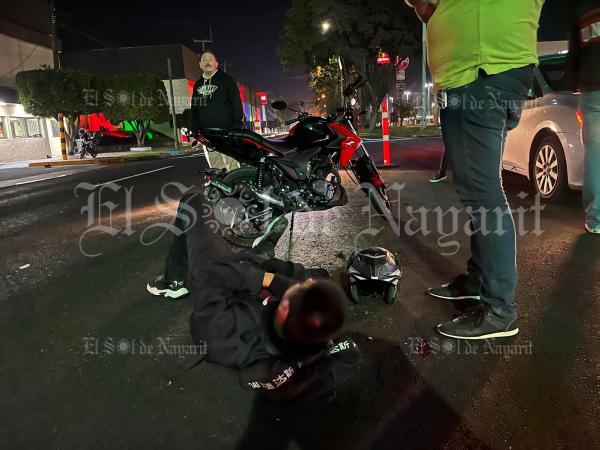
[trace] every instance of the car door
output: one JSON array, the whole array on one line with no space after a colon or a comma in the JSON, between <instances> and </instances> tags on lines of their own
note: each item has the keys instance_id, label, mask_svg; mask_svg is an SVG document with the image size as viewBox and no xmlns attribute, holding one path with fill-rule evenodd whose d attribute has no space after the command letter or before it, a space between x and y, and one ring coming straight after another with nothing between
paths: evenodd
<instances>
[{"instance_id":1,"label":"car door","mask_svg":"<svg viewBox=\"0 0 600 450\"><path fill-rule=\"evenodd\" d=\"M523 106L519 125L508 133L505 146L502 165L503 169L527 175L528 170L530 147L533 134L536 125L533 122L533 109L538 106L538 100L543 96L543 92L537 78L539 75L536 68L532 89L528 93L528 97Z\"/></svg>"}]
</instances>

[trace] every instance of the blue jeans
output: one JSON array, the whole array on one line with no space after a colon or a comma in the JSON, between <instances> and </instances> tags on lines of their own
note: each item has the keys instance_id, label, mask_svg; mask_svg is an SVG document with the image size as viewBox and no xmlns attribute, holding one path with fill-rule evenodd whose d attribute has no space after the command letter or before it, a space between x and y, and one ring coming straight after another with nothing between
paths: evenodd
<instances>
[{"instance_id":1,"label":"blue jeans","mask_svg":"<svg viewBox=\"0 0 600 450\"><path fill-rule=\"evenodd\" d=\"M585 151L585 160L584 164L585 170L583 198L586 215L586 224L592 228L596 228L600 227L600 91L595 91L582 94L581 103L581 107L584 117L583 136Z\"/></svg>"},{"instance_id":2,"label":"blue jeans","mask_svg":"<svg viewBox=\"0 0 600 450\"><path fill-rule=\"evenodd\" d=\"M523 102L531 85L533 74L533 66L526 66L495 75L488 75L481 71L477 80L463 87L447 90L447 106L440 113L445 148L457 193L471 219L471 257L468 263L468 282L473 286L480 286L481 300L492 307L495 312L506 317L516 317L516 306L514 299L517 281L516 258L516 236L514 223L503 188L501 174L501 161L507 132L518 125Z\"/></svg>"}]
</instances>

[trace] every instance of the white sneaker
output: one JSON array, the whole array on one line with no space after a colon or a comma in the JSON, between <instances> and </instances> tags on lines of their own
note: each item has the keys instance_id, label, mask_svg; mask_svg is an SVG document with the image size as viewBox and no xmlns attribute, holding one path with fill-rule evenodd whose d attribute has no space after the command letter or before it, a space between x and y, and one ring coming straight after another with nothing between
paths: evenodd
<instances>
[{"instance_id":1,"label":"white sneaker","mask_svg":"<svg viewBox=\"0 0 600 450\"><path fill-rule=\"evenodd\" d=\"M587 224L586 223L585 227L588 232L594 234L600 234L600 225L598 226L593 227Z\"/></svg>"}]
</instances>

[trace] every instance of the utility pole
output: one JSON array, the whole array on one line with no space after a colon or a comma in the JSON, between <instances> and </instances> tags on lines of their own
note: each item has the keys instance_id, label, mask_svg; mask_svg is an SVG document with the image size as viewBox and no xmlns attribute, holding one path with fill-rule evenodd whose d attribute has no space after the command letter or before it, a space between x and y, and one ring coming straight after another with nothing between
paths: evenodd
<instances>
[{"instance_id":1,"label":"utility pole","mask_svg":"<svg viewBox=\"0 0 600 450\"><path fill-rule=\"evenodd\" d=\"M193 38L193 42L196 43L202 43L202 50L204 53L205 49L205 44L208 43L213 43L212 32L212 28L213 27L209 26L209 39L197 39Z\"/></svg>"},{"instance_id":2,"label":"utility pole","mask_svg":"<svg viewBox=\"0 0 600 450\"><path fill-rule=\"evenodd\" d=\"M426 98L428 89L427 86L427 25L423 22L422 29L422 90L421 127L423 130L426 126L426 122L427 120L426 115L428 110L427 105L430 99Z\"/></svg>"},{"instance_id":3,"label":"utility pole","mask_svg":"<svg viewBox=\"0 0 600 450\"><path fill-rule=\"evenodd\" d=\"M174 131L174 135L175 149L178 150L178 133L177 128L176 117L174 97L172 77L171 62L170 58L167 58L168 72L169 85L171 102L172 120Z\"/></svg>"},{"instance_id":4,"label":"utility pole","mask_svg":"<svg viewBox=\"0 0 600 450\"><path fill-rule=\"evenodd\" d=\"M58 47L56 25L56 14L54 0L49 0L49 4L51 19L51 41L53 56L53 69L60 69L60 60L58 52ZM58 117L59 130L61 145L61 160L68 160L67 152L65 129L64 114L59 112Z\"/></svg>"},{"instance_id":5,"label":"utility pole","mask_svg":"<svg viewBox=\"0 0 600 450\"><path fill-rule=\"evenodd\" d=\"M58 48L56 26L56 15L54 3L54 0L49 0L49 5L51 17L51 41L53 56L53 67L56 69L60 68L60 64L58 52Z\"/></svg>"}]
</instances>

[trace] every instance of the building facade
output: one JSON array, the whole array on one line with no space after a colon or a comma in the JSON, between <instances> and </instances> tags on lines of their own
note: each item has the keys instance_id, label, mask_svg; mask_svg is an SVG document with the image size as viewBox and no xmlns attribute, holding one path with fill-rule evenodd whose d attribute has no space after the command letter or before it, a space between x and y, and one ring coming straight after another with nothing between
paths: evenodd
<instances>
[{"instance_id":1,"label":"building facade","mask_svg":"<svg viewBox=\"0 0 600 450\"><path fill-rule=\"evenodd\" d=\"M19 71L38 69L43 65L53 66L53 60L50 36L50 12L47 0L31 0L27 2L0 2L0 163L14 161L43 158L60 155L60 141L56 120L38 118L26 113L19 103L16 87L15 76Z\"/></svg>"}]
</instances>

